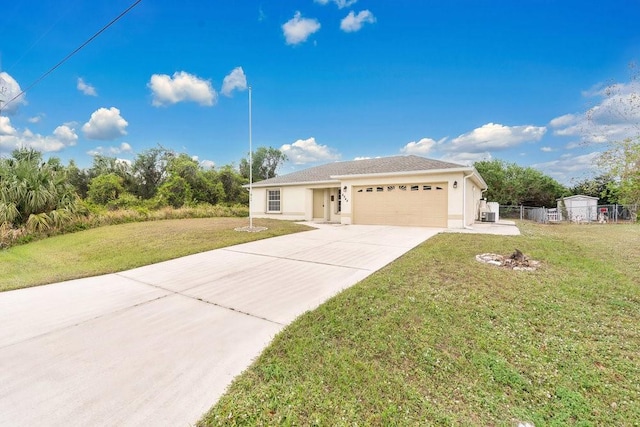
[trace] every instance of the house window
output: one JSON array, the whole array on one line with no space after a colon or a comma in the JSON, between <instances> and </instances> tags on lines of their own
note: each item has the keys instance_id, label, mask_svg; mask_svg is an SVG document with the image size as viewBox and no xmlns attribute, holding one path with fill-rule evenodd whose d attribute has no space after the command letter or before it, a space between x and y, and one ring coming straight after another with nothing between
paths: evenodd
<instances>
[{"instance_id":1,"label":"house window","mask_svg":"<svg viewBox=\"0 0 640 427\"><path fill-rule=\"evenodd\" d=\"M281 193L280 189L276 189L272 190L267 190L267 212L281 212Z\"/></svg>"},{"instance_id":2,"label":"house window","mask_svg":"<svg viewBox=\"0 0 640 427\"><path fill-rule=\"evenodd\" d=\"M342 195L342 189L339 188L338 191L338 197L337 208L337 212L335 212L339 214L341 213Z\"/></svg>"}]
</instances>

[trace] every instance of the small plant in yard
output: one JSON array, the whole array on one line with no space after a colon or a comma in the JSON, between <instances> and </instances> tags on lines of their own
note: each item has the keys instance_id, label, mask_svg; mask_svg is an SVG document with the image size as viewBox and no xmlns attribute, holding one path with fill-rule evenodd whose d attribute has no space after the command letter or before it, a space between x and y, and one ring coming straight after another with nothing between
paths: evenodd
<instances>
[{"instance_id":1,"label":"small plant in yard","mask_svg":"<svg viewBox=\"0 0 640 427\"><path fill-rule=\"evenodd\" d=\"M461 234L441 234L431 239L393 263L294 322L282 331L253 365L238 378L198 425L490 425L509 426L582 425L637 425L640 418L640 277L636 272L640 261L640 229L638 225L545 225L521 223L522 236L496 236ZM535 271L515 271L476 262L476 253L503 253L516 247L535 260L540 260L544 267Z\"/></svg>"}]
</instances>

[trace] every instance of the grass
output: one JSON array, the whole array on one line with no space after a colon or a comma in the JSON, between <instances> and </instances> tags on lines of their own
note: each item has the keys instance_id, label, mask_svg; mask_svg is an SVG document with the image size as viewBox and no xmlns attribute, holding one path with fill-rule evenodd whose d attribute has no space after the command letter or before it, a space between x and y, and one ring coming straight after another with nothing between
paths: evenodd
<instances>
[{"instance_id":1,"label":"grass","mask_svg":"<svg viewBox=\"0 0 640 427\"><path fill-rule=\"evenodd\" d=\"M238 378L214 408L199 422L199 426L220 425L476 425L513 426L523 420L539 426L640 425L640 251L640 225L542 225L522 223L520 237L456 234L440 234L375 274L287 326L249 369ZM509 254L517 247L532 258L542 261L542 268L534 272L511 271L475 262L474 255L486 252Z\"/></svg>"},{"instance_id":2,"label":"grass","mask_svg":"<svg viewBox=\"0 0 640 427\"><path fill-rule=\"evenodd\" d=\"M198 218L131 223L106 226L69 234L56 236L3 250L0 250L0 291L5 291L84 277L110 273L129 269L208 250L309 229L309 227L291 222L259 219L254 221L254 226L265 226L269 229L258 233L236 232L234 228L248 225L247 218Z\"/></svg>"}]
</instances>

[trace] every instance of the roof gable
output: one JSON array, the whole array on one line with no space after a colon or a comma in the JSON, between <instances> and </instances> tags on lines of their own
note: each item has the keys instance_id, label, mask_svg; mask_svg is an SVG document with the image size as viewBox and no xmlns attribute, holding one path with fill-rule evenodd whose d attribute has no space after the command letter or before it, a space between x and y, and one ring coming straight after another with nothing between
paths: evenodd
<instances>
[{"instance_id":1,"label":"roof gable","mask_svg":"<svg viewBox=\"0 0 640 427\"><path fill-rule=\"evenodd\" d=\"M583 195L571 195L573 196L568 196L559 198L556 200L596 200L600 200L598 199L600 198L591 196Z\"/></svg>"},{"instance_id":2,"label":"roof gable","mask_svg":"<svg viewBox=\"0 0 640 427\"><path fill-rule=\"evenodd\" d=\"M431 159L413 155L408 155L349 161L336 162L318 166L260 181L253 184L259 186L283 185L290 184L319 182L338 181L334 176L360 175L394 173L462 168L466 167L458 164Z\"/></svg>"}]
</instances>

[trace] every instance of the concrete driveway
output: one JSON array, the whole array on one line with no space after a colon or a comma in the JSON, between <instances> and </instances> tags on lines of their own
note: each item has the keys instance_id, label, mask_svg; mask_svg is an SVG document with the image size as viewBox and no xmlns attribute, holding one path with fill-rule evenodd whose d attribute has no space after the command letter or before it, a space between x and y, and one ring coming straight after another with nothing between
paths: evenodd
<instances>
[{"instance_id":1,"label":"concrete driveway","mask_svg":"<svg viewBox=\"0 0 640 427\"><path fill-rule=\"evenodd\" d=\"M252 362L279 331L301 314L316 307L337 293L361 280L443 229L381 226L339 226L325 225L316 230L259 241L207 252L115 274L8 292L0 294L0 425L77 426L130 425L185 426L194 424L218 399L232 380Z\"/></svg>"}]
</instances>

